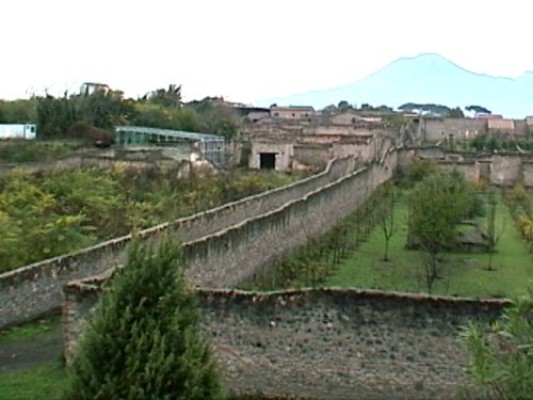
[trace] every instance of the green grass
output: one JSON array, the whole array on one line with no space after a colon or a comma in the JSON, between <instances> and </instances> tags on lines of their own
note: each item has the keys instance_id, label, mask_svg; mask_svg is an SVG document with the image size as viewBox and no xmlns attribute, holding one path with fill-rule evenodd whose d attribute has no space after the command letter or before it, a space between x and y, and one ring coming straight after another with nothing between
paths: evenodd
<instances>
[{"instance_id":1,"label":"green grass","mask_svg":"<svg viewBox=\"0 0 533 400\"><path fill-rule=\"evenodd\" d=\"M58 363L53 363L35 369L17 372L0 373L0 400L51 400L60 399L64 390L67 386L68 382L66 370Z\"/></svg>"},{"instance_id":2,"label":"green grass","mask_svg":"<svg viewBox=\"0 0 533 400\"><path fill-rule=\"evenodd\" d=\"M31 340L45 333L57 328L57 325L60 324L61 316L56 315L51 317L34 321L26 324L14 327L4 331L0 331L0 343L4 343L20 341Z\"/></svg>"},{"instance_id":3,"label":"green grass","mask_svg":"<svg viewBox=\"0 0 533 400\"><path fill-rule=\"evenodd\" d=\"M492 261L493 271L487 270L489 256L485 253L446 254L446 264L441 278L437 280L433 290L433 294L453 295L473 297L510 297L525 293L527 286L533 281L533 259L515 226L507 208L500 203L498 208L497 227L504 226L503 234L497 246ZM405 249L407 210L405 194L395 207L395 220L397 228L390 242L389 256L390 261L384 263L384 237L379 227L375 228L366 242L361 245L358 251L342 262L337 271L323 284L332 286L367 288L413 292L426 292L423 267L423 252Z\"/></svg>"}]
</instances>

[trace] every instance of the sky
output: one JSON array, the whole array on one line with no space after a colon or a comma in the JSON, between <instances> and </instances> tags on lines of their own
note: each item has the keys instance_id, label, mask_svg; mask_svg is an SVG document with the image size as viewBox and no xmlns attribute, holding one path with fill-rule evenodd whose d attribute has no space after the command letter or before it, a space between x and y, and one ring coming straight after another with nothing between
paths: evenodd
<instances>
[{"instance_id":1,"label":"sky","mask_svg":"<svg viewBox=\"0 0 533 400\"><path fill-rule=\"evenodd\" d=\"M214 0L146 0L142 1L98 0L6 0L1 7L0 99L24 98L47 91L54 95L77 91L83 82L100 82L124 91L127 97L139 97L151 90L173 84L181 84L184 101L222 95L227 100L251 104L255 101L344 85L363 78L401 57L409 57L428 52L440 54L467 70L499 76L517 77L527 70L533 70L533 54L530 50L532 3L514 0L499 1L451 0L436 2L412 0L329 0L325 1L275 0L266 1Z\"/></svg>"}]
</instances>

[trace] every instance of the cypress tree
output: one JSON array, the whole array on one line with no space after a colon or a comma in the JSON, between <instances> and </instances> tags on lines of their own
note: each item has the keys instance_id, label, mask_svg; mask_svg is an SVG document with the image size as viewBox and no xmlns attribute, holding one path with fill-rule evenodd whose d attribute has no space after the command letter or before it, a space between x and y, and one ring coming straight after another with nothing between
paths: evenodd
<instances>
[{"instance_id":1,"label":"cypress tree","mask_svg":"<svg viewBox=\"0 0 533 400\"><path fill-rule=\"evenodd\" d=\"M129 251L126 265L115 273L101 300L100 304L84 333L72 366L70 387L65 396L68 400L119 399L138 400L161 399L206 400L223 398L218 375L211 349L199 326L199 310L195 294L187 285L184 275L184 268L179 246L167 237L159 246L141 244L134 242Z\"/></svg>"}]
</instances>

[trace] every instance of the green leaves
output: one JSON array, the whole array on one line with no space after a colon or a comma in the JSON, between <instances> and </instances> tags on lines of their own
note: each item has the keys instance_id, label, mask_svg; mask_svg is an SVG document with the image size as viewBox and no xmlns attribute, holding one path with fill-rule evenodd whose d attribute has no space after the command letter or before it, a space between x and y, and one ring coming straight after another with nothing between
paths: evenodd
<instances>
[{"instance_id":1,"label":"green leaves","mask_svg":"<svg viewBox=\"0 0 533 400\"><path fill-rule=\"evenodd\" d=\"M167 236L159 247L154 248L134 242L130 250L127 265L115 274L103 297L102 301L81 342L72 369L72 385L65 399L109 399L113 398L132 399L185 399L198 400L221 399L222 395L217 370L211 354L211 348L200 329L200 316L195 293L186 285L179 244Z\"/></svg>"},{"instance_id":2,"label":"green leaves","mask_svg":"<svg viewBox=\"0 0 533 400\"><path fill-rule=\"evenodd\" d=\"M482 326L477 323L470 323L462 333L463 341L470 354L469 364L467 369L474 383L482 387L490 398L501 399L521 399L530 398L533 390L533 291L531 288L527 295L515 300L513 305L505 310L501 318L490 326Z\"/></svg>"},{"instance_id":3,"label":"green leaves","mask_svg":"<svg viewBox=\"0 0 533 400\"><path fill-rule=\"evenodd\" d=\"M409 225L410 233L416 237L424 248L430 252L435 253L453 245L457 236L456 225L463 220L471 215L478 206L475 199L475 195L461 175L452 173L431 175L415 186L410 198L410 221Z\"/></svg>"},{"instance_id":4,"label":"green leaves","mask_svg":"<svg viewBox=\"0 0 533 400\"><path fill-rule=\"evenodd\" d=\"M0 177L0 273L48 258L74 251L97 242L126 234L131 231L146 228L253 194L295 181L295 176L276 173L238 173L227 175L191 177L185 180L177 178L175 170L155 169L147 171L133 171L118 167L111 170L95 169L84 169L72 170L58 169L34 175L23 169L14 169L10 174Z\"/></svg>"}]
</instances>

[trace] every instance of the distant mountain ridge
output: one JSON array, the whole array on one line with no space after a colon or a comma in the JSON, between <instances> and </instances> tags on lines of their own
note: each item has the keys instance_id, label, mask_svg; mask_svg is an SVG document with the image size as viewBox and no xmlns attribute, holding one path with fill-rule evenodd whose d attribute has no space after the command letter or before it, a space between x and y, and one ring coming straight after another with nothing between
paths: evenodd
<instances>
[{"instance_id":1,"label":"distant mountain ridge","mask_svg":"<svg viewBox=\"0 0 533 400\"><path fill-rule=\"evenodd\" d=\"M342 100L359 105L366 103L376 106L384 104L396 108L407 102L420 103L434 103L463 109L469 105L481 105L496 113L511 118L522 118L533 114L533 71L527 71L518 78L500 77L469 71L438 54L429 53L399 59L363 79L340 87L292 95L287 97L271 99L257 102L256 104L266 106L275 103L279 105L311 105L317 108L323 108L331 104L337 104Z\"/></svg>"}]
</instances>

